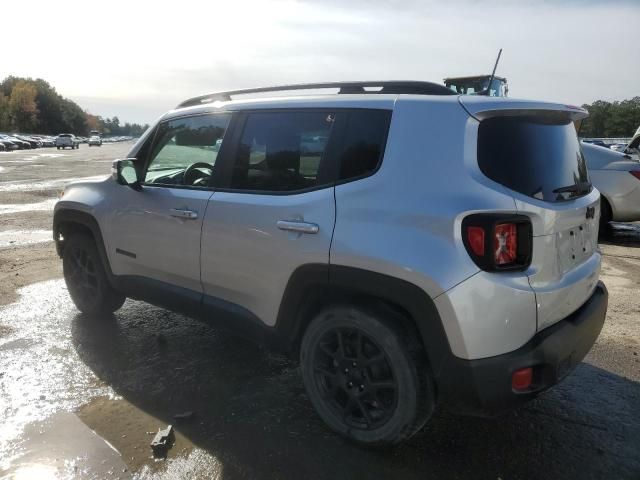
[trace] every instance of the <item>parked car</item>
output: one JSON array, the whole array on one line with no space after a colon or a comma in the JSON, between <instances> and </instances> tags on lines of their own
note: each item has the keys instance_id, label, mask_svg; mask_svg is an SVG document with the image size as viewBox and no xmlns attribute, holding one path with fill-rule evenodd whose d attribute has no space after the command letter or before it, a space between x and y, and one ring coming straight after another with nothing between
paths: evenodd
<instances>
[{"instance_id":1,"label":"parked car","mask_svg":"<svg viewBox=\"0 0 640 480\"><path fill-rule=\"evenodd\" d=\"M60 148L65 149L69 147L73 149L79 149L79 142L76 137L72 134L59 134L56 139L56 147L59 151Z\"/></svg>"},{"instance_id":2,"label":"parked car","mask_svg":"<svg viewBox=\"0 0 640 480\"><path fill-rule=\"evenodd\" d=\"M7 151L17 150L20 148L18 144L8 139L8 137L5 137L0 134L0 143L2 143Z\"/></svg>"},{"instance_id":3,"label":"parked car","mask_svg":"<svg viewBox=\"0 0 640 480\"><path fill-rule=\"evenodd\" d=\"M15 135L15 137L25 142L29 143L31 149L32 148L33 149L38 148L42 146L41 142L31 137L23 135Z\"/></svg>"},{"instance_id":4,"label":"parked car","mask_svg":"<svg viewBox=\"0 0 640 480\"><path fill-rule=\"evenodd\" d=\"M7 140L17 145L18 149L31 149L31 145L30 143L15 137L11 135L4 134L0 134L0 138L4 139L2 140Z\"/></svg>"},{"instance_id":5,"label":"parked car","mask_svg":"<svg viewBox=\"0 0 640 480\"><path fill-rule=\"evenodd\" d=\"M609 149L620 152L624 152L627 146L627 144L621 143L616 143L608 146Z\"/></svg>"},{"instance_id":6,"label":"parked car","mask_svg":"<svg viewBox=\"0 0 640 480\"><path fill-rule=\"evenodd\" d=\"M91 136L88 141L88 146L90 147L94 145L97 146L101 146L102 144L102 140L99 136L95 135L96 136Z\"/></svg>"},{"instance_id":7,"label":"parked car","mask_svg":"<svg viewBox=\"0 0 640 480\"><path fill-rule=\"evenodd\" d=\"M623 152L631 156L631 158L635 160L640 161L640 127L626 147Z\"/></svg>"},{"instance_id":8,"label":"parked car","mask_svg":"<svg viewBox=\"0 0 640 480\"><path fill-rule=\"evenodd\" d=\"M583 139L582 142L585 143L596 145L604 148L608 148L608 146L603 140L591 139Z\"/></svg>"},{"instance_id":9,"label":"parked car","mask_svg":"<svg viewBox=\"0 0 640 480\"><path fill-rule=\"evenodd\" d=\"M630 156L616 151L587 143L583 143L582 148L589 171L589 175L592 183L601 193L601 205L600 230L604 229L610 221L628 222L633 221L640 221L640 162L632 160Z\"/></svg>"},{"instance_id":10,"label":"parked car","mask_svg":"<svg viewBox=\"0 0 640 480\"><path fill-rule=\"evenodd\" d=\"M278 347L299 358L307 395L329 428L363 445L383 445L401 442L422 428L437 407L478 414L494 414L521 404L562 380L585 356L599 335L606 313L608 292L598 278L602 258L597 246L600 194L591 184L572 121L588 115L583 109L559 104L477 96L458 96L444 86L426 82L364 82L280 87L211 94L187 100L168 113L136 143L125 159L114 162L112 178L69 184L54 209L53 232L69 293L78 309L90 315L117 311L128 295L206 320L216 320L257 340ZM251 99L249 94L301 89L333 89L352 95L335 94ZM303 155L302 142L311 135L327 141Z\"/></svg>"}]
</instances>

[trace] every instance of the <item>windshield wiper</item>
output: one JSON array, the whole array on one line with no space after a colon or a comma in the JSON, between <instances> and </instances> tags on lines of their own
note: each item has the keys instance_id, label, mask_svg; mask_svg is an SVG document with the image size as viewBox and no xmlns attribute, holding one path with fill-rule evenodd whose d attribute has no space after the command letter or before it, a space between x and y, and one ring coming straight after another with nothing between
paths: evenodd
<instances>
[{"instance_id":1,"label":"windshield wiper","mask_svg":"<svg viewBox=\"0 0 640 480\"><path fill-rule=\"evenodd\" d=\"M592 186L590 182L582 182L576 184L558 188L552 191L554 193L585 193L589 192Z\"/></svg>"}]
</instances>

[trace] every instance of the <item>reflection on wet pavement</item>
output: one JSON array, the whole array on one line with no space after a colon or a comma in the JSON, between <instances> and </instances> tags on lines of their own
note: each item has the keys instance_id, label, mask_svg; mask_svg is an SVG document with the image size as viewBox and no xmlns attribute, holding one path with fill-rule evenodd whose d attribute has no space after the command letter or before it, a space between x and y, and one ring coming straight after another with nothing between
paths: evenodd
<instances>
[{"instance_id":1,"label":"reflection on wet pavement","mask_svg":"<svg viewBox=\"0 0 640 480\"><path fill-rule=\"evenodd\" d=\"M40 190L45 190L57 188L60 188L71 182L84 181L99 180L107 178L107 175L98 175L96 176L84 177L66 178L46 181L32 180L6 181L0 181L0 192L6 192Z\"/></svg>"},{"instance_id":2,"label":"reflection on wet pavement","mask_svg":"<svg viewBox=\"0 0 640 480\"><path fill-rule=\"evenodd\" d=\"M53 235L52 230L8 230L6 231L0 231L0 248L19 246L53 241Z\"/></svg>"},{"instance_id":3,"label":"reflection on wet pavement","mask_svg":"<svg viewBox=\"0 0 640 480\"><path fill-rule=\"evenodd\" d=\"M11 331L0 339L0 402L3 419L0 435L0 459L8 459L6 447L22 430L28 423L43 420L55 412L62 410L70 411L80 406L94 395L116 395L108 386L97 380L89 368L78 361L69 332L69 318L73 313L73 306L67 299L67 292L62 280L55 280L31 285L20 290L20 302L0 308L0 324L10 327Z\"/></svg>"},{"instance_id":4,"label":"reflection on wet pavement","mask_svg":"<svg viewBox=\"0 0 640 480\"><path fill-rule=\"evenodd\" d=\"M496 419L460 417L439 411L423 431L406 443L388 451L364 450L327 431L306 398L296 364L214 327L131 299L113 318L91 318L78 314L68 299L62 280L38 283L21 290L20 302L0 309L0 324L13 327L0 341L8 349L0 351L0 403L9 428L0 438L0 459L16 458L30 439L16 435L28 422L41 421L59 411L75 411L84 424L114 446L127 463L142 450L149 458L147 430L172 423L196 448L175 451L160 471L152 461L138 472L139 478L252 478L312 479L395 478L422 480L426 478L609 478L636 479L640 468L640 419L637 414L640 403L640 384L584 362L560 385L518 411ZM187 411L195 412L192 420L177 422L174 415ZM142 415L158 422L153 428L147 427Z\"/></svg>"},{"instance_id":5,"label":"reflection on wet pavement","mask_svg":"<svg viewBox=\"0 0 640 480\"><path fill-rule=\"evenodd\" d=\"M0 204L0 215L18 213L22 212L37 211L51 211L54 207L57 202L57 199L49 199L44 201L35 203L7 204Z\"/></svg>"}]
</instances>

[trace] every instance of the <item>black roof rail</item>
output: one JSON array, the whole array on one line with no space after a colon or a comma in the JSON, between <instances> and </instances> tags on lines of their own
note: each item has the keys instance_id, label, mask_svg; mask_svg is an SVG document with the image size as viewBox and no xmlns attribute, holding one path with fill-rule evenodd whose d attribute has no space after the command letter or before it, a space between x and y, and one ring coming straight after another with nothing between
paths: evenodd
<instances>
[{"instance_id":1,"label":"black roof rail","mask_svg":"<svg viewBox=\"0 0 640 480\"><path fill-rule=\"evenodd\" d=\"M254 88L213 93L190 98L180 104L175 108L181 108L193 106L219 101L231 101L231 96L282 91L326 89L339 88L338 94L404 94L427 95L455 95L456 93L443 85L430 82L418 81L357 81L353 82L334 82L299 84ZM379 87L379 90L364 90L368 87Z\"/></svg>"}]
</instances>

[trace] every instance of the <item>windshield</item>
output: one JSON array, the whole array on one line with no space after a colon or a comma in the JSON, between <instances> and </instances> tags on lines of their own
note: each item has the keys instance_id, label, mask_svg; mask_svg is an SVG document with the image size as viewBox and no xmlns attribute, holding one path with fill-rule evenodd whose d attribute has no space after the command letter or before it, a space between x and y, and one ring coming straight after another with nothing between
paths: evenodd
<instances>
[{"instance_id":1,"label":"windshield","mask_svg":"<svg viewBox=\"0 0 640 480\"><path fill-rule=\"evenodd\" d=\"M496 117L481 121L478 136L478 161L480 169L489 178L511 189L531 197L550 202L565 201L588 193L591 189L585 160L572 122L562 123L552 122L533 117Z\"/></svg>"}]
</instances>

